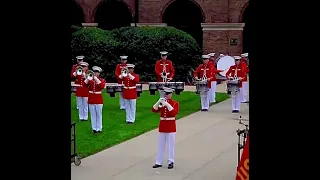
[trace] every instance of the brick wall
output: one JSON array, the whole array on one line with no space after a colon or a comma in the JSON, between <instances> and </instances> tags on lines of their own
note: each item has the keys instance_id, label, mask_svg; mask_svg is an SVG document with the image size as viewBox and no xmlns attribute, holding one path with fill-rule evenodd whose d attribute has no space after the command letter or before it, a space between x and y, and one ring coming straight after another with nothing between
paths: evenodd
<instances>
[{"instance_id":1,"label":"brick wall","mask_svg":"<svg viewBox=\"0 0 320 180\"><path fill-rule=\"evenodd\" d=\"M226 24L233 23L240 23L242 20L242 15L244 10L247 5L249 0L193 0L193 2L201 8L204 18L204 23L210 24L215 23L222 23ZM238 54L242 52L242 31L240 25L236 30L232 30L235 28L226 28L216 29L220 27L211 28L212 30L203 30L203 37L204 38L203 45L204 52L213 52L217 51L231 55ZM165 10L174 0L139 0L139 23L162 23L162 17ZM81 6L85 15L85 23L93 23L95 11L97 7L104 0L74 0ZM124 4L129 8L133 15L135 11L135 0L123 0ZM238 46L229 46L230 38L235 38L239 40Z\"/></svg>"}]
</instances>

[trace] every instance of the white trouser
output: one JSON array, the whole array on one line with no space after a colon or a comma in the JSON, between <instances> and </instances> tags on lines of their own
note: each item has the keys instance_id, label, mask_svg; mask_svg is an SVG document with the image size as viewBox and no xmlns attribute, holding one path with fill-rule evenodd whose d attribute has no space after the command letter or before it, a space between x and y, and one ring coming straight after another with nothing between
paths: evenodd
<instances>
[{"instance_id":1,"label":"white trouser","mask_svg":"<svg viewBox=\"0 0 320 180\"><path fill-rule=\"evenodd\" d=\"M91 117L91 121L92 129L98 131L102 131L102 112L103 104L89 104L89 108Z\"/></svg>"},{"instance_id":2,"label":"white trouser","mask_svg":"<svg viewBox=\"0 0 320 180\"><path fill-rule=\"evenodd\" d=\"M124 99L125 105L126 116L126 120L127 122L131 122L133 123L135 122L136 106L136 99Z\"/></svg>"},{"instance_id":3,"label":"white trouser","mask_svg":"<svg viewBox=\"0 0 320 180\"><path fill-rule=\"evenodd\" d=\"M119 92L119 97L120 109L125 109L125 104L124 100L122 96L122 92Z\"/></svg>"},{"instance_id":4,"label":"white trouser","mask_svg":"<svg viewBox=\"0 0 320 180\"><path fill-rule=\"evenodd\" d=\"M163 90L159 90L160 98L164 98L164 91Z\"/></svg>"},{"instance_id":5,"label":"white trouser","mask_svg":"<svg viewBox=\"0 0 320 180\"><path fill-rule=\"evenodd\" d=\"M215 97L216 89L217 81L212 81L211 83L211 87L209 91L210 96L209 97L209 102L212 103L216 102Z\"/></svg>"},{"instance_id":6,"label":"white trouser","mask_svg":"<svg viewBox=\"0 0 320 180\"><path fill-rule=\"evenodd\" d=\"M81 120L87 120L88 118L88 97L77 97L78 108L79 118Z\"/></svg>"},{"instance_id":7,"label":"white trouser","mask_svg":"<svg viewBox=\"0 0 320 180\"><path fill-rule=\"evenodd\" d=\"M241 93L239 92L235 92L237 93L233 96L232 97L232 109L235 110L236 110L240 111L241 99Z\"/></svg>"},{"instance_id":8,"label":"white trouser","mask_svg":"<svg viewBox=\"0 0 320 180\"><path fill-rule=\"evenodd\" d=\"M158 147L156 159L156 164L161 165L163 165L162 164L164 157L166 145L167 143L168 149L168 164L172 163L170 162L174 163L174 159L175 141L175 132L171 133L161 133L160 131L159 136L158 143Z\"/></svg>"},{"instance_id":9,"label":"white trouser","mask_svg":"<svg viewBox=\"0 0 320 180\"><path fill-rule=\"evenodd\" d=\"M76 108L79 109L79 107L80 97L76 97Z\"/></svg>"},{"instance_id":10,"label":"white trouser","mask_svg":"<svg viewBox=\"0 0 320 180\"><path fill-rule=\"evenodd\" d=\"M242 82L242 88L240 88L241 96L241 102L246 102L247 100L247 94L248 82Z\"/></svg>"},{"instance_id":11,"label":"white trouser","mask_svg":"<svg viewBox=\"0 0 320 180\"><path fill-rule=\"evenodd\" d=\"M201 105L202 109L208 109L209 107L209 92L211 91L206 91L208 92L202 92L200 93Z\"/></svg>"}]
</instances>

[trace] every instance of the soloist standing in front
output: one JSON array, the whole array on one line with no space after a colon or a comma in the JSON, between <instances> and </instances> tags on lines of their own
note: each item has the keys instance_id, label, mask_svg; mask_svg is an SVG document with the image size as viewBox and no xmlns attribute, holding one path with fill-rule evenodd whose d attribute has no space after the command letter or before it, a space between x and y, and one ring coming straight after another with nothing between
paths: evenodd
<instances>
[{"instance_id":1,"label":"soloist standing in front","mask_svg":"<svg viewBox=\"0 0 320 180\"><path fill-rule=\"evenodd\" d=\"M174 166L174 158L175 144L176 122L176 115L178 114L179 110L179 104L178 102L171 99L174 89L173 89L165 87L163 89L164 94L164 98L160 98L153 106L152 108L152 112L157 113L161 112L160 113L159 133L158 146L157 154L156 158L156 162L153 168L157 168L162 167L162 163L164 158L166 143L168 147L168 169L172 169Z\"/></svg>"}]
</instances>

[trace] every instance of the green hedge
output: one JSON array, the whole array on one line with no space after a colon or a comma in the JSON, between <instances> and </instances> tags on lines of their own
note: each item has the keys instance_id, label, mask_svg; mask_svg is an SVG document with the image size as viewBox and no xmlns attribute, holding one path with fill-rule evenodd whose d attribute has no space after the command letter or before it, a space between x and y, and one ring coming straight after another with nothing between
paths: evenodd
<instances>
[{"instance_id":1,"label":"green hedge","mask_svg":"<svg viewBox=\"0 0 320 180\"><path fill-rule=\"evenodd\" d=\"M132 63L136 64L135 72L140 75L140 81L145 82L155 81L154 64L160 57L159 51L166 51L170 52L168 59L172 60L176 70L175 81L181 81L186 82L189 75L190 69L195 68L201 61L201 50L194 38L190 35L184 32L171 27L126 27L109 31L96 28L83 28L73 33L72 36L71 46L72 50L72 60L75 61L74 57L78 55L82 55L86 56L85 61L91 65L89 66L98 65L104 69L104 78L106 78L108 82L115 81L114 72L116 64L119 63L119 55L128 55L128 63Z\"/></svg>"}]
</instances>

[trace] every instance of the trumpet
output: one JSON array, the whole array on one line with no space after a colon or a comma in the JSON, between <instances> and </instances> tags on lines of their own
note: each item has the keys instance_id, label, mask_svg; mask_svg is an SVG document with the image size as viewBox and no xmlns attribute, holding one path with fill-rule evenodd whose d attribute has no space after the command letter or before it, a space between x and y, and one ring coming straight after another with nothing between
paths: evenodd
<instances>
[{"instance_id":1,"label":"trumpet","mask_svg":"<svg viewBox=\"0 0 320 180\"><path fill-rule=\"evenodd\" d=\"M94 77L95 76L93 71L91 70L90 69L87 73L87 74L86 78L90 80L92 80Z\"/></svg>"},{"instance_id":2,"label":"trumpet","mask_svg":"<svg viewBox=\"0 0 320 180\"><path fill-rule=\"evenodd\" d=\"M78 75L82 75L83 73L83 67L82 66L78 66L76 69L76 74Z\"/></svg>"},{"instance_id":3,"label":"trumpet","mask_svg":"<svg viewBox=\"0 0 320 180\"><path fill-rule=\"evenodd\" d=\"M163 103L168 101L165 99L167 98L160 98L161 102L160 100L159 108L162 108L163 107Z\"/></svg>"},{"instance_id":4,"label":"trumpet","mask_svg":"<svg viewBox=\"0 0 320 180\"><path fill-rule=\"evenodd\" d=\"M128 68L122 68L122 75L123 77L127 77L129 72Z\"/></svg>"}]
</instances>

